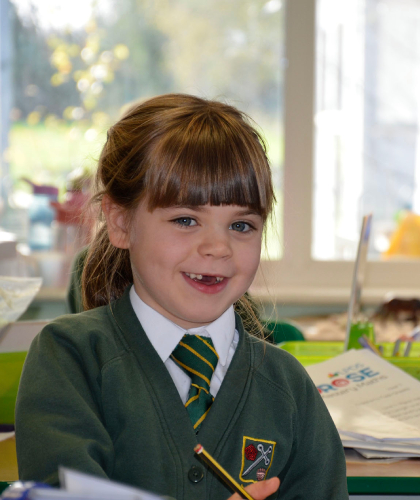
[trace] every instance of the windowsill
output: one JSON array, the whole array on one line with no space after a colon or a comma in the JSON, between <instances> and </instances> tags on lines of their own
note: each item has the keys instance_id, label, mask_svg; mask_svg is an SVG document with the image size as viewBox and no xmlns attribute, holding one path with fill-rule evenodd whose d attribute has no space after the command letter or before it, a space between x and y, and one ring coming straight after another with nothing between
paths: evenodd
<instances>
[{"instance_id":1,"label":"windowsill","mask_svg":"<svg viewBox=\"0 0 420 500\"><path fill-rule=\"evenodd\" d=\"M321 305L330 304L348 304L350 296L350 287L341 287L337 288L293 286L273 287L268 290L264 287L252 286L250 292L252 296L264 302L280 304L317 304ZM365 288L362 293L362 303L366 305L376 305L393 297L412 298L419 296L419 289L395 288L396 289L382 288Z\"/></svg>"},{"instance_id":2,"label":"windowsill","mask_svg":"<svg viewBox=\"0 0 420 500\"><path fill-rule=\"evenodd\" d=\"M263 302L270 302L292 304L347 304L350 296L350 288L339 287L335 288L295 286L276 287L269 290L263 287L252 286L250 290L251 295L259 299ZM383 288L367 288L363 290L362 299L363 304L376 305L393 296L408 298L419 297L419 289L403 289L397 288L392 290ZM42 287L34 299L34 302L43 301L53 301L57 302L65 300L67 291L65 287Z\"/></svg>"}]
</instances>

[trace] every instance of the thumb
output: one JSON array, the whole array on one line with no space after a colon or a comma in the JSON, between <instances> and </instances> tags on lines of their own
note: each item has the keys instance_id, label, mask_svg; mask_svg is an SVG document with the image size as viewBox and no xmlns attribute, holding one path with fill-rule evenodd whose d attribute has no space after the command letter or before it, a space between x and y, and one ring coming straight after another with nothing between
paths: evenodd
<instances>
[{"instance_id":1,"label":"thumb","mask_svg":"<svg viewBox=\"0 0 420 500\"><path fill-rule=\"evenodd\" d=\"M278 490L280 484L280 480L276 477L264 481L253 483L244 489L256 500L263 500L274 493ZM227 500L240 500L241 498L237 492Z\"/></svg>"},{"instance_id":2,"label":"thumb","mask_svg":"<svg viewBox=\"0 0 420 500\"><path fill-rule=\"evenodd\" d=\"M271 479L251 484L245 490L256 500L263 500L277 491L280 485L280 480L276 477L271 478Z\"/></svg>"}]
</instances>

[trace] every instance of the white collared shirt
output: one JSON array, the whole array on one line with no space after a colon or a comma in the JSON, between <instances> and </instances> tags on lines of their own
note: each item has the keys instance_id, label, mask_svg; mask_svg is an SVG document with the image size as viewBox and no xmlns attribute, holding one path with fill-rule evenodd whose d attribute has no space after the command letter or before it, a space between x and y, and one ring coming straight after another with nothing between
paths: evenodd
<instances>
[{"instance_id":1,"label":"white collared shirt","mask_svg":"<svg viewBox=\"0 0 420 500\"><path fill-rule=\"evenodd\" d=\"M185 330L160 314L141 300L132 285L130 292L130 299L134 310L149 340L167 368L172 378L184 404L187 400L191 382L190 377L169 357L185 333L210 337L219 356L219 359L211 380L210 392L215 398L222 383L238 344L239 335L235 327L235 318L233 306L229 308L217 319L209 325Z\"/></svg>"}]
</instances>

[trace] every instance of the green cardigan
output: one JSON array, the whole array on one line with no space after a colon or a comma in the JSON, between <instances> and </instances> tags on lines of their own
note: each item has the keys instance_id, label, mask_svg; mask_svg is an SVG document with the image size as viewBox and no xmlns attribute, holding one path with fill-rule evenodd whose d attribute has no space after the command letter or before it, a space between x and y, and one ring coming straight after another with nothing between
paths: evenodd
<instances>
[{"instance_id":1,"label":"green cardigan","mask_svg":"<svg viewBox=\"0 0 420 500\"><path fill-rule=\"evenodd\" d=\"M110 305L78 314L61 317L50 323L33 341L24 366L16 406L16 440L20 479L57 483L57 467L61 465L136 486L181 500L226 500L232 492L194 454L194 446L200 442L236 480L245 485L252 481L277 475L281 481L278 499L339 500L348 498L343 448L335 427L317 390L303 367L289 354L244 332L240 319L236 318L240 339L230 367L200 432L196 435L176 388L165 366L147 338L132 308L127 289L123 297Z\"/></svg>"}]
</instances>

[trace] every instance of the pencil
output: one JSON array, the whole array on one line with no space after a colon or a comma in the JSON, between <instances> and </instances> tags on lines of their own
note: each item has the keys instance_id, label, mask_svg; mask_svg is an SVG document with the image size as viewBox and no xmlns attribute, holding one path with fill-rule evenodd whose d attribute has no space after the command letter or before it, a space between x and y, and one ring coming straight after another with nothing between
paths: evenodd
<instances>
[{"instance_id":1,"label":"pencil","mask_svg":"<svg viewBox=\"0 0 420 500\"><path fill-rule=\"evenodd\" d=\"M382 356L381 352L379 350L373 343L366 335L361 335L363 336L359 338L359 343L360 343L365 347L369 349L376 354L380 356Z\"/></svg>"},{"instance_id":2,"label":"pencil","mask_svg":"<svg viewBox=\"0 0 420 500\"><path fill-rule=\"evenodd\" d=\"M232 476L206 451L200 443L194 447L194 451L198 454L201 454L204 461L209 465L211 469L223 479L231 489L237 493L243 498L250 500L255 500L244 489L240 484L236 482Z\"/></svg>"}]
</instances>

